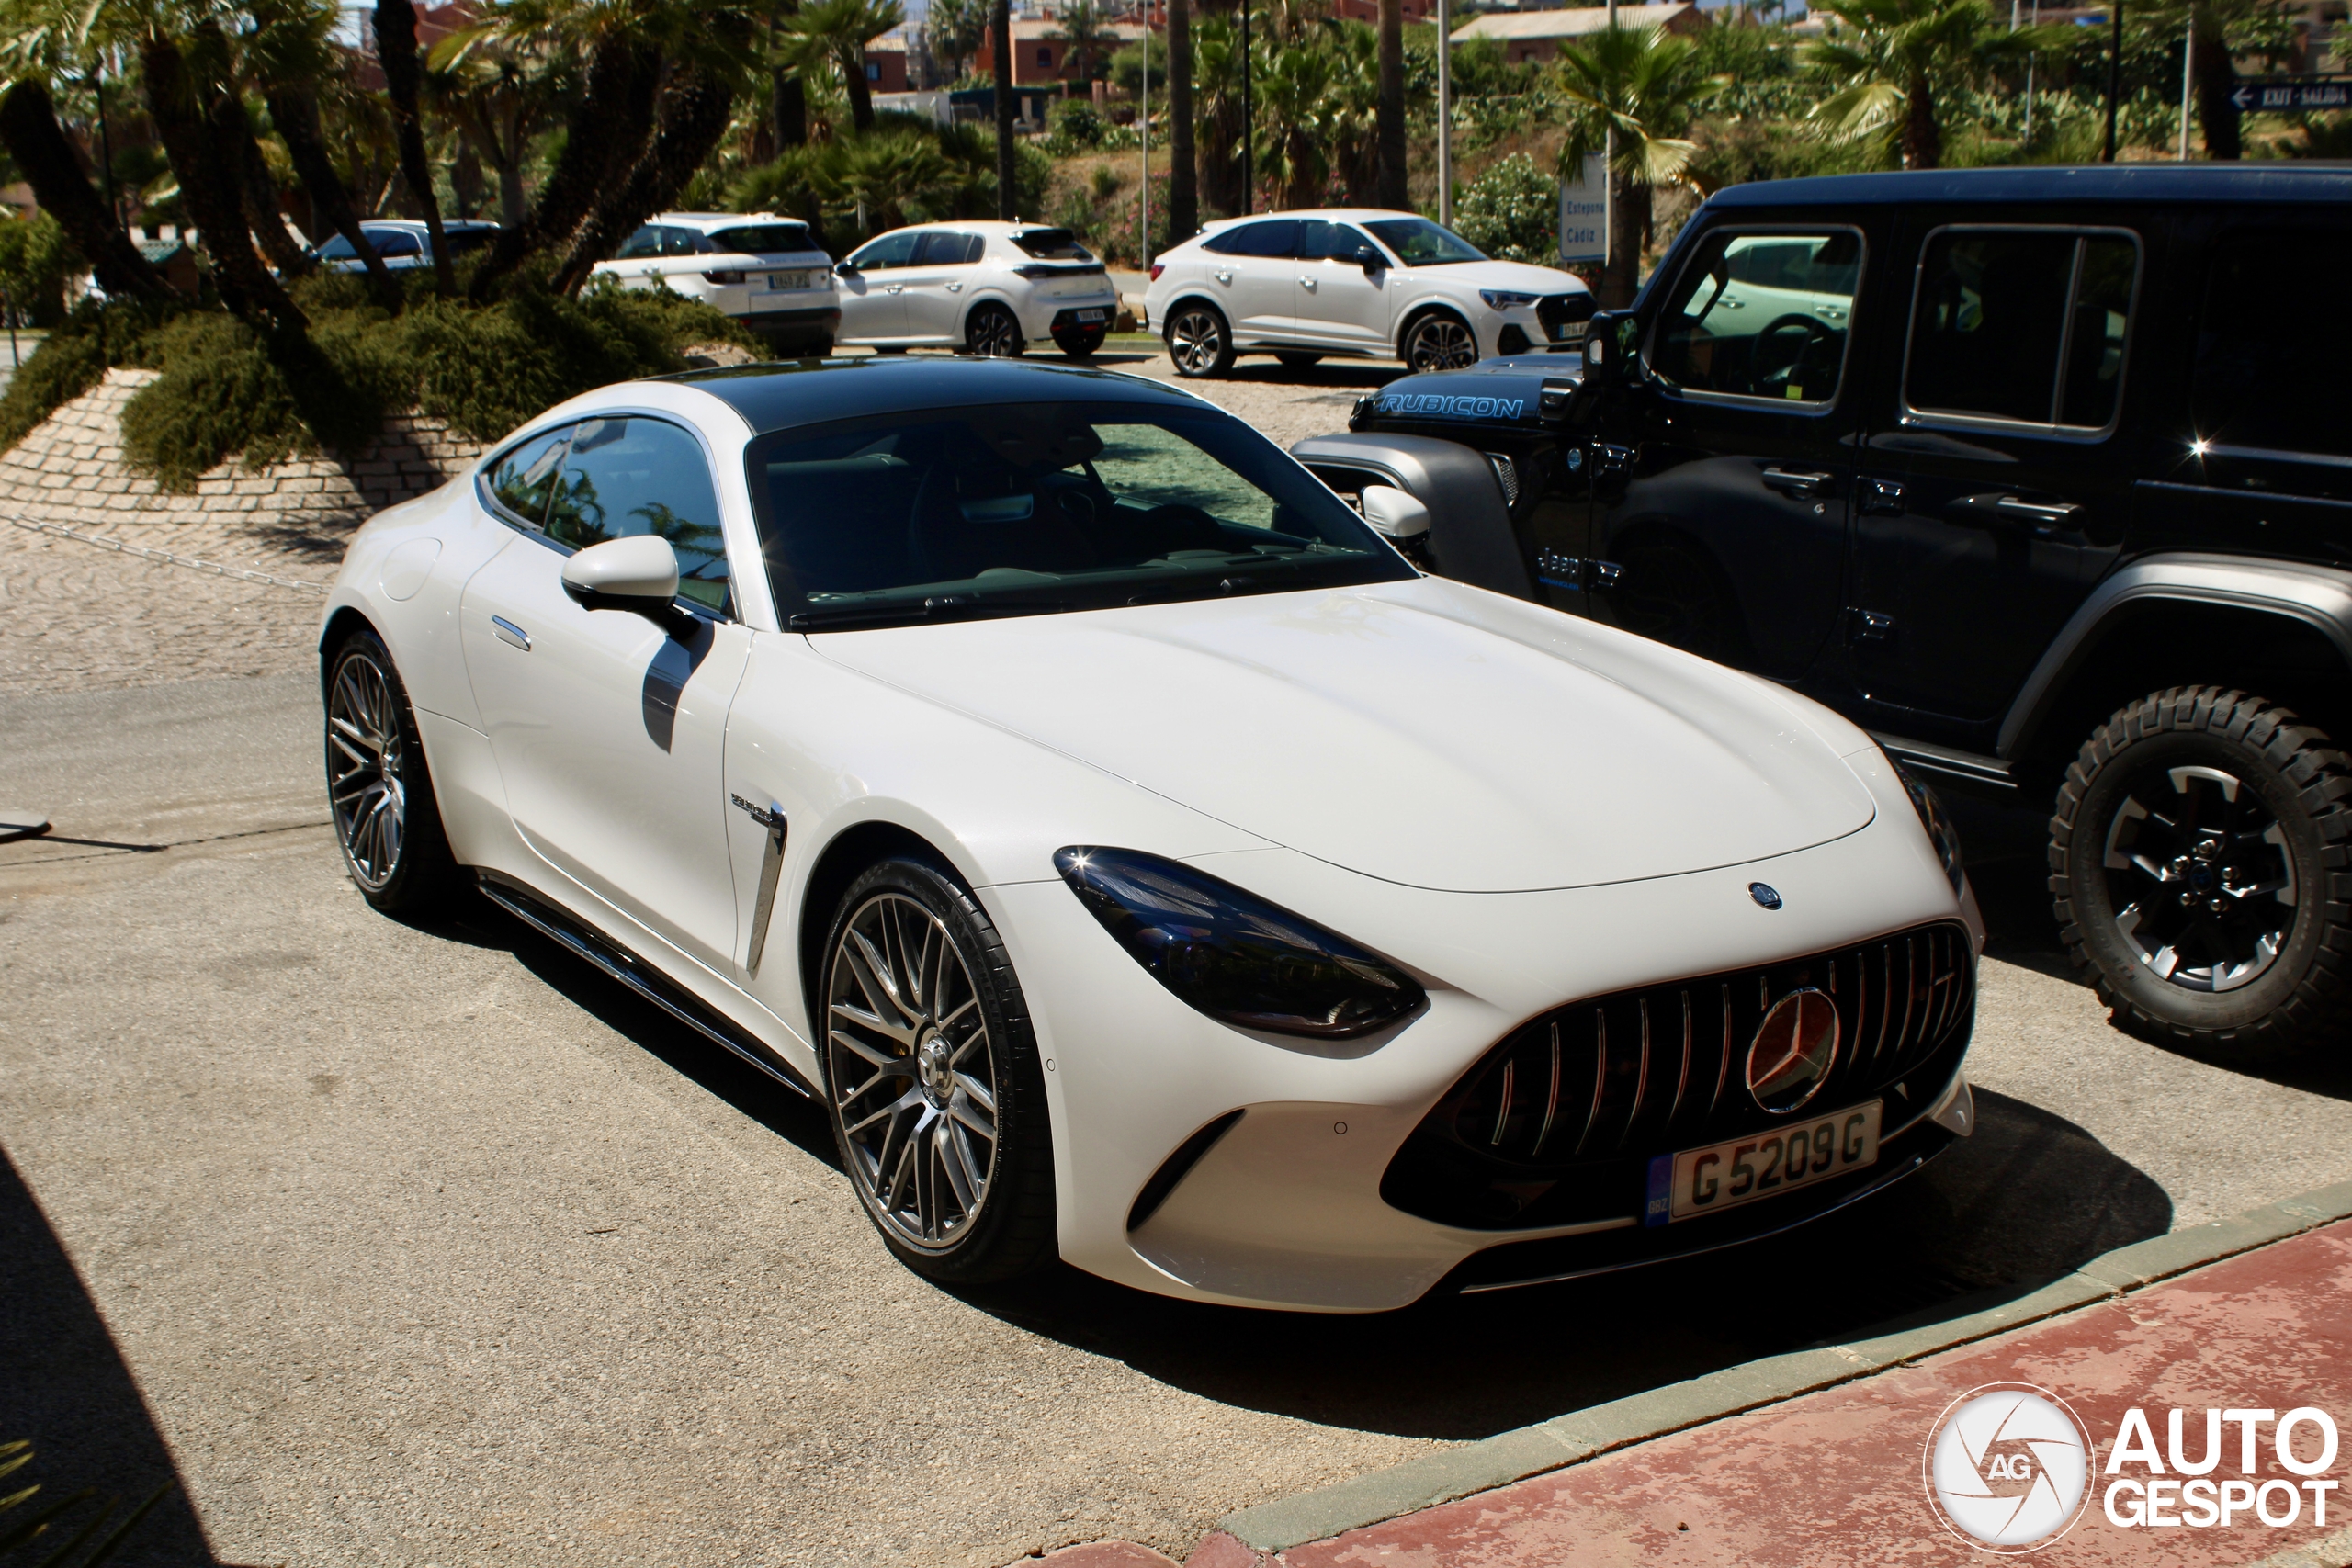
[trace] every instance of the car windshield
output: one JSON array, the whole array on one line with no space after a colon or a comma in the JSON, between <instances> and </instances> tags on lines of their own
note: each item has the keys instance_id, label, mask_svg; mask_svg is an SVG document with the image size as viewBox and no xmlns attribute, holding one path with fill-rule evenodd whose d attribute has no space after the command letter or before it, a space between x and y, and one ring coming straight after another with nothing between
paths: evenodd
<instances>
[{"instance_id":1,"label":"car windshield","mask_svg":"<svg viewBox=\"0 0 2352 1568\"><path fill-rule=\"evenodd\" d=\"M770 223L740 226L718 231L708 236L718 252L756 254L803 252L813 249L808 231L804 226L794 223Z\"/></svg>"},{"instance_id":2,"label":"car windshield","mask_svg":"<svg viewBox=\"0 0 2352 1568\"><path fill-rule=\"evenodd\" d=\"M895 415L764 436L747 450L748 477L779 612L797 630L982 615L1034 614L1402 580L1415 572L1341 502L1248 425L1216 412L1087 404L1016 404Z\"/></svg>"},{"instance_id":3,"label":"car windshield","mask_svg":"<svg viewBox=\"0 0 2352 1568\"><path fill-rule=\"evenodd\" d=\"M1040 260L1090 262L1095 259L1091 252L1078 243L1071 230L1061 228L1024 230L1012 236L1014 244L1029 255Z\"/></svg>"},{"instance_id":4,"label":"car windshield","mask_svg":"<svg viewBox=\"0 0 2352 1568\"><path fill-rule=\"evenodd\" d=\"M1405 266L1410 267L1484 261L1489 258L1449 230L1421 218L1405 218L1368 221L1364 226L1392 252Z\"/></svg>"},{"instance_id":5,"label":"car windshield","mask_svg":"<svg viewBox=\"0 0 2352 1568\"><path fill-rule=\"evenodd\" d=\"M371 248L379 257L395 257L420 254L421 247L415 237L401 230L362 230ZM357 251L343 234L337 232L320 247L318 254L324 260L352 260L357 257Z\"/></svg>"}]
</instances>

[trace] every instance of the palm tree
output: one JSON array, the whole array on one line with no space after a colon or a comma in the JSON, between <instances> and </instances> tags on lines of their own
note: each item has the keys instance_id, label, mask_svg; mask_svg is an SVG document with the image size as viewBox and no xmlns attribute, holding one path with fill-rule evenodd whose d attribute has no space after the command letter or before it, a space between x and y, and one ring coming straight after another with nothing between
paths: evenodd
<instances>
[{"instance_id":1,"label":"palm tree","mask_svg":"<svg viewBox=\"0 0 2352 1568\"><path fill-rule=\"evenodd\" d=\"M373 14L373 33L378 61L384 73L398 140L402 172L427 226L436 291L445 298L454 292L453 268L445 236L439 203L425 147L420 102L424 68L416 36L417 18L412 0L377 0Z\"/></svg>"},{"instance_id":2,"label":"palm tree","mask_svg":"<svg viewBox=\"0 0 2352 1568\"><path fill-rule=\"evenodd\" d=\"M1199 227L1197 179L1193 130L1193 55L1189 0L1167 0L1167 92L1170 161L1169 215L1170 241L1180 242L1193 234Z\"/></svg>"},{"instance_id":3,"label":"palm tree","mask_svg":"<svg viewBox=\"0 0 2352 1568\"><path fill-rule=\"evenodd\" d=\"M1659 28L1604 28L1560 50L1558 85L1568 107L1567 136L1560 155L1559 177L1571 179L1588 155L1605 151L1613 129L1616 156L1610 168L1615 220L1601 294L1603 303L1613 308L1630 302L1652 230L1651 195L1656 186L1679 181L1698 147L1684 136L1699 108L1728 85L1728 78L1704 74L1688 39L1666 37Z\"/></svg>"},{"instance_id":4,"label":"palm tree","mask_svg":"<svg viewBox=\"0 0 2352 1568\"><path fill-rule=\"evenodd\" d=\"M502 225L512 227L524 222L528 209L524 171L536 138L554 122L557 103L569 90L565 59L541 47L526 48L479 28L469 28L441 39L428 53L425 86L429 96L497 176Z\"/></svg>"},{"instance_id":5,"label":"palm tree","mask_svg":"<svg viewBox=\"0 0 2352 1568\"><path fill-rule=\"evenodd\" d=\"M1377 103L1378 202L1381 207L1405 210L1408 207L1406 112L1401 0L1378 0L1378 99Z\"/></svg>"},{"instance_id":6,"label":"palm tree","mask_svg":"<svg viewBox=\"0 0 2352 1568\"><path fill-rule=\"evenodd\" d=\"M1117 47L1119 39L1108 24L1107 15L1094 0L1064 0L1057 15L1058 27L1046 35L1051 40L1068 44L1067 57L1080 81L1092 79L1097 61Z\"/></svg>"},{"instance_id":7,"label":"palm tree","mask_svg":"<svg viewBox=\"0 0 2352 1568\"><path fill-rule=\"evenodd\" d=\"M1283 206L1293 209L1318 208L1330 174L1331 125L1329 121L1331 74L1329 54L1308 43L1277 50L1258 77L1256 98L1268 143L1267 155L1259 168L1260 177L1277 186Z\"/></svg>"},{"instance_id":8,"label":"palm tree","mask_svg":"<svg viewBox=\"0 0 2352 1568\"><path fill-rule=\"evenodd\" d=\"M924 19L924 33L933 54L949 65L951 77L960 80L987 39L988 17L984 0L932 0Z\"/></svg>"},{"instance_id":9,"label":"palm tree","mask_svg":"<svg viewBox=\"0 0 2352 1568\"><path fill-rule=\"evenodd\" d=\"M1984 81L1996 68L2049 47L2044 29L2007 30L1982 0L1820 0L1819 8L1838 19L1838 31L1807 46L1803 58L1814 70L1843 85L1815 107L1811 117L1835 140L1881 143L1898 154L1905 169L1933 169L1940 164L1943 137L1937 108L1937 95L1954 96Z\"/></svg>"},{"instance_id":10,"label":"palm tree","mask_svg":"<svg viewBox=\"0 0 2352 1568\"><path fill-rule=\"evenodd\" d=\"M906 15L897 0L815 0L786 19L783 28L785 57L804 78L818 73L827 62L838 71L849 100L854 128L863 132L875 122L865 53L866 41L902 25Z\"/></svg>"}]
</instances>

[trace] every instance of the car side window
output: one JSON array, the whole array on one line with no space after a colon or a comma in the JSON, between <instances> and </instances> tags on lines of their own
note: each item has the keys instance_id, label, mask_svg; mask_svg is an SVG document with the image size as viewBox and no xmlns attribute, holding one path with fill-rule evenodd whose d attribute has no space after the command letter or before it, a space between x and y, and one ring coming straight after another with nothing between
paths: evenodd
<instances>
[{"instance_id":1,"label":"car side window","mask_svg":"<svg viewBox=\"0 0 2352 1568\"><path fill-rule=\"evenodd\" d=\"M2281 310L2265 305L2266 293L2282 278L2324 277L2343 263L2344 237L2340 232L2240 231L2222 233L2214 248L2199 321L2191 409L2197 437L2215 445L2277 453L2352 457L2352 423L2343 413L2340 388L2345 366L2352 361L2352 330L2340 309Z\"/></svg>"},{"instance_id":2,"label":"car side window","mask_svg":"<svg viewBox=\"0 0 2352 1568\"><path fill-rule=\"evenodd\" d=\"M1238 225L1204 243L1205 249L1223 254L1285 259L1295 253L1303 223L1296 220L1269 220Z\"/></svg>"},{"instance_id":3,"label":"car side window","mask_svg":"<svg viewBox=\"0 0 2352 1568\"><path fill-rule=\"evenodd\" d=\"M909 265L917 243L922 237L918 232L902 231L881 236L852 255L849 262L863 272L891 269Z\"/></svg>"},{"instance_id":4,"label":"car side window","mask_svg":"<svg viewBox=\"0 0 2352 1568\"><path fill-rule=\"evenodd\" d=\"M1354 261L1360 248L1372 245L1368 236L1350 225L1323 220L1309 220L1302 222L1296 254L1300 260L1340 259Z\"/></svg>"},{"instance_id":5,"label":"car side window","mask_svg":"<svg viewBox=\"0 0 2352 1568\"><path fill-rule=\"evenodd\" d=\"M662 254L665 258L697 254L699 236L694 231L673 226L664 226L662 230Z\"/></svg>"},{"instance_id":6,"label":"car side window","mask_svg":"<svg viewBox=\"0 0 2352 1568\"><path fill-rule=\"evenodd\" d=\"M921 237L921 242L910 265L960 265L976 258L972 252L976 237L950 231L926 231Z\"/></svg>"},{"instance_id":7,"label":"car side window","mask_svg":"<svg viewBox=\"0 0 2352 1568\"><path fill-rule=\"evenodd\" d=\"M2045 230L1946 230L1930 234L1920 259L1905 372L1904 402L1908 412L2090 431L2109 426L2119 408L2138 267L2138 243L2131 235Z\"/></svg>"},{"instance_id":8,"label":"car side window","mask_svg":"<svg viewBox=\"0 0 2352 1568\"><path fill-rule=\"evenodd\" d=\"M379 257L388 258L420 255L423 248L415 236L404 231L381 231L369 232L363 231L370 244Z\"/></svg>"},{"instance_id":9,"label":"car side window","mask_svg":"<svg viewBox=\"0 0 2352 1568\"><path fill-rule=\"evenodd\" d=\"M661 254L661 228L648 223L635 231L616 254L616 259L638 259L656 256Z\"/></svg>"},{"instance_id":10,"label":"car side window","mask_svg":"<svg viewBox=\"0 0 2352 1568\"><path fill-rule=\"evenodd\" d=\"M486 482L492 498L513 519L536 529L543 526L549 499L571 429L567 426L534 437L514 446L494 462Z\"/></svg>"},{"instance_id":11,"label":"car side window","mask_svg":"<svg viewBox=\"0 0 2352 1568\"><path fill-rule=\"evenodd\" d=\"M656 419L634 416L586 420L576 426L548 513L546 534L559 542L579 549L621 536L650 534L669 540L678 557L680 571L679 598L722 615L729 613L728 568L718 507L708 464L699 442L679 426Z\"/></svg>"},{"instance_id":12,"label":"car side window","mask_svg":"<svg viewBox=\"0 0 2352 1568\"><path fill-rule=\"evenodd\" d=\"M1685 392L1825 406L1836 400L1841 385L1850 321L1864 257L1862 236L1853 230L1747 232L1721 229L1704 237L1659 315L1651 367L1672 387Z\"/></svg>"}]
</instances>

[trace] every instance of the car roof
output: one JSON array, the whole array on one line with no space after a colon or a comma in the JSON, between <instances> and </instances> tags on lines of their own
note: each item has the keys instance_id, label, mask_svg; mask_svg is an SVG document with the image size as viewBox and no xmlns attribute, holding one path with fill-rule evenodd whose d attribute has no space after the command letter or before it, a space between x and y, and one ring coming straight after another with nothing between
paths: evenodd
<instances>
[{"instance_id":1,"label":"car roof","mask_svg":"<svg viewBox=\"0 0 2352 1568\"><path fill-rule=\"evenodd\" d=\"M1707 205L1721 209L1874 205L1897 203L2154 202L2352 201L2352 170L2267 161L2258 164L2142 163L2113 164L1916 171L1807 177L1733 186L1715 193Z\"/></svg>"},{"instance_id":2,"label":"car roof","mask_svg":"<svg viewBox=\"0 0 2352 1568\"><path fill-rule=\"evenodd\" d=\"M691 386L727 403L758 434L887 413L1022 402L1139 404L1191 412L1220 412L1204 399L1164 383L1106 370L992 358L877 356L842 360L786 362L688 371L662 379Z\"/></svg>"},{"instance_id":3,"label":"car roof","mask_svg":"<svg viewBox=\"0 0 2352 1568\"><path fill-rule=\"evenodd\" d=\"M1239 223L1274 219L1300 220L1306 219L1346 221L1360 223L1387 220L1416 218L1422 215L1400 209L1288 209L1272 212L1250 214L1240 218L1213 220L1202 225L1202 232L1210 232Z\"/></svg>"},{"instance_id":4,"label":"car roof","mask_svg":"<svg viewBox=\"0 0 2352 1568\"><path fill-rule=\"evenodd\" d=\"M711 230L761 223L788 223L806 229L805 220L770 212L751 213L664 212L647 220L647 223L690 227Z\"/></svg>"},{"instance_id":5,"label":"car roof","mask_svg":"<svg viewBox=\"0 0 2352 1568\"><path fill-rule=\"evenodd\" d=\"M373 219L361 220L360 226L363 232L370 229L379 229L424 234L429 232L429 227L424 220L404 219ZM445 219L443 222L444 232L449 232L500 228L493 221Z\"/></svg>"}]
</instances>

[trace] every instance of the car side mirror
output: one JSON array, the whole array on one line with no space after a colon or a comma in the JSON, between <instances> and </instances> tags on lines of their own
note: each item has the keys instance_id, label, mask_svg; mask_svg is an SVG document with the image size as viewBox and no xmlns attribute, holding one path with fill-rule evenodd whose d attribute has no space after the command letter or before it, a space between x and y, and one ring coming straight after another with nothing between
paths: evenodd
<instances>
[{"instance_id":1,"label":"car side mirror","mask_svg":"<svg viewBox=\"0 0 2352 1568\"><path fill-rule=\"evenodd\" d=\"M1360 244L1355 249L1352 258L1367 274L1385 269L1385 263L1380 253L1369 244Z\"/></svg>"},{"instance_id":2,"label":"car side mirror","mask_svg":"<svg viewBox=\"0 0 2352 1568\"><path fill-rule=\"evenodd\" d=\"M835 276L844 278L850 278L860 275L861 269L851 261L843 260L835 264L831 270Z\"/></svg>"},{"instance_id":3,"label":"car side mirror","mask_svg":"<svg viewBox=\"0 0 2352 1568\"><path fill-rule=\"evenodd\" d=\"M1367 485L1361 492L1362 513L1375 532L1392 543L1400 545L1425 536L1430 531L1432 520L1429 506L1402 489L1385 484Z\"/></svg>"},{"instance_id":4,"label":"car side mirror","mask_svg":"<svg viewBox=\"0 0 2352 1568\"><path fill-rule=\"evenodd\" d=\"M677 594L680 573L675 552L669 541L656 536L641 535L609 540L578 551L565 561L560 574L565 593L589 610L618 609L647 613L666 613Z\"/></svg>"},{"instance_id":5,"label":"car side mirror","mask_svg":"<svg viewBox=\"0 0 2352 1568\"><path fill-rule=\"evenodd\" d=\"M1584 342L1586 380L1600 386L1622 386L1639 380L1639 318L1631 310L1597 312L1589 319Z\"/></svg>"}]
</instances>

